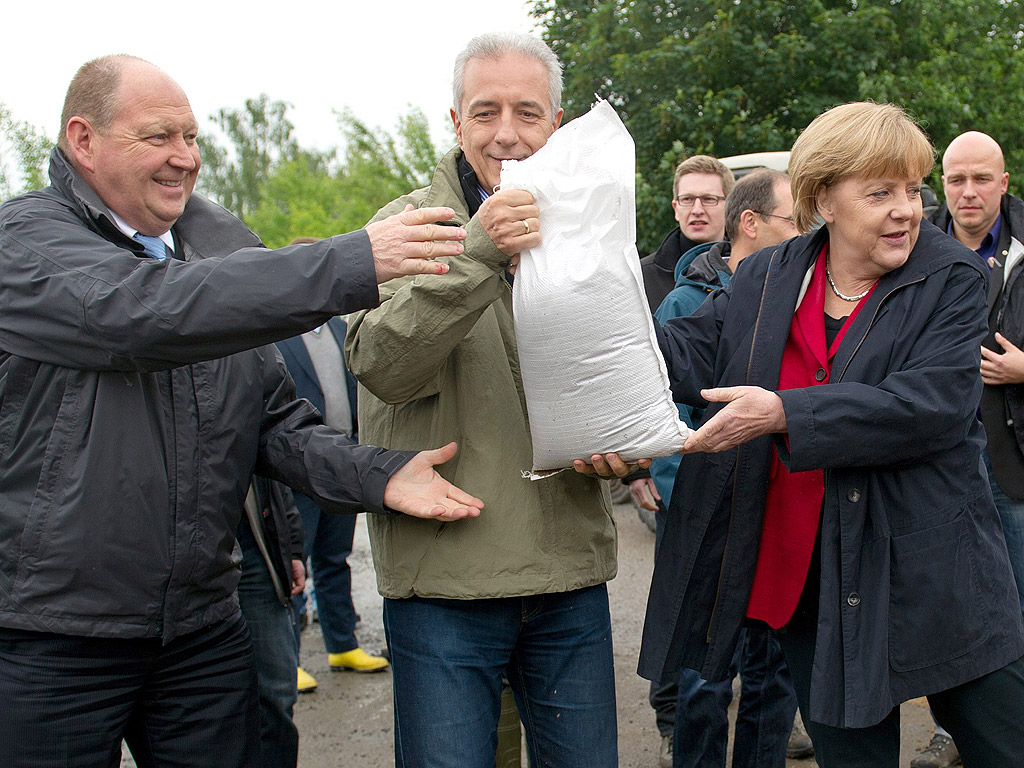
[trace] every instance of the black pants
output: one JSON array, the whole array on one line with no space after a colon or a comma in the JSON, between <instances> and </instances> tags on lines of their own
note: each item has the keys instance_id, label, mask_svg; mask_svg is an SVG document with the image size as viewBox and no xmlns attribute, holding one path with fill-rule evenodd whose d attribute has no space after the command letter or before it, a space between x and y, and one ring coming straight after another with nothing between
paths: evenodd
<instances>
[{"instance_id":1,"label":"black pants","mask_svg":"<svg viewBox=\"0 0 1024 768\"><path fill-rule=\"evenodd\" d=\"M241 615L162 645L160 639L122 640L81 637L0 629L0 766L7 768L118 768L123 737L140 768L249 768L259 765L259 716L253 655L249 632Z\"/></svg>"},{"instance_id":2,"label":"black pants","mask_svg":"<svg viewBox=\"0 0 1024 768\"><path fill-rule=\"evenodd\" d=\"M1003 668L968 683L927 697L937 721L953 736L965 768L1005 768L1024 764L1024 658ZM900 753L900 721L898 708L893 709L882 722L867 728L840 728L823 725L807 718L817 622L817 588L808 588L802 597L794 618L779 632L779 639L792 677L805 726L813 742L819 768L898 768Z\"/></svg>"}]
</instances>

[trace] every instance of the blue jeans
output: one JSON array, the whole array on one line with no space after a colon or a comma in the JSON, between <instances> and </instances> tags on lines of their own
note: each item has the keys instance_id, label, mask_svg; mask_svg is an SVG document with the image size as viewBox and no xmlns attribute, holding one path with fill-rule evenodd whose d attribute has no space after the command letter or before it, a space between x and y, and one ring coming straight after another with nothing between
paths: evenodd
<instances>
[{"instance_id":1,"label":"blue jeans","mask_svg":"<svg viewBox=\"0 0 1024 768\"><path fill-rule=\"evenodd\" d=\"M298 654L293 626L291 606L284 606L277 597L264 560L249 529L248 523L243 519L238 528L238 538L243 554L241 579L238 588L239 603L252 637L258 683L261 741L263 753L263 768L296 768L298 749L298 731L292 720L293 708L297 698L296 673Z\"/></svg>"},{"instance_id":2,"label":"blue jeans","mask_svg":"<svg viewBox=\"0 0 1024 768\"><path fill-rule=\"evenodd\" d=\"M351 555L357 516L353 514L327 514L311 504L299 505L304 531L304 556L309 559L314 585L317 613L327 653L343 653L360 647L355 635L355 628L358 618L351 596L351 569L346 559ZM304 596L298 595L296 601L304 600Z\"/></svg>"},{"instance_id":3,"label":"blue jeans","mask_svg":"<svg viewBox=\"0 0 1024 768\"><path fill-rule=\"evenodd\" d=\"M465 600L417 598L384 600L384 620L393 671L396 763L397 768L494 768L503 674L509 679L525 729L530 765L566 768L614 768L617 764L617 729L611 627L606 588L604 584L569 592L510 598Z\"/></svg>"},{"instance_id":4,"label":"blue jeans","mask_svg":"<svg viewBox=\"0 0 1024 768\"><path fill-rule=\"evenodd\" d=\"M1009 498L999 487L993 475L987 449L983 455L996 507L1001 520L1010 561L1020 598L1022 610L1024 612L1024 501L1020 501Z\"/></svg>"},{"instance_id":5,"label":"blue jeans","mask_svg":"<svg viewBox=\"0 0 1024 768\"><path fill-rule=\"evenodd\" d=\"M696 671L686 669L682 671L675 715L674 768L725 768L728 737L728 708L732 699L732 679L738 669L743 684L736 722L732 768L786 768L786 749L797 707L797 699L778 639L771 630L750 628L742 631L733 657L730 680L709 682L702 679Z\"/></svg>"}]
</instances>

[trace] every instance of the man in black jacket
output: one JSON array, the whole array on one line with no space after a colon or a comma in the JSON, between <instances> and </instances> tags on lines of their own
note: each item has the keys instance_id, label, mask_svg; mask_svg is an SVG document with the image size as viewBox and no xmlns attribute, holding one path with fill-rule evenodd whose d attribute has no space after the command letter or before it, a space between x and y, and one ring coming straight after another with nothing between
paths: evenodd
<instances>
[{"instance_id":1,"label":"man in black jacket","mask_svg":"<svg viewBox=\"0 0 1024 768\"><path fill-rule=\"evenodd\" d=\"M403 274L443 274L448 267L421 258L459 254L464 230L425 223L451 218L450 209L407 211L358 232L269 253L238 219L191 192L200 165L195 118L181 88L159 69L134 57L114 56L86 63L72 81L64 106L61 138L51 158L51 186L0 205L0 541L0 765L114 765L124 737L139 765L258 766L259 728L251 642L234 594L239 575L234 534L253 470L299 489L331 512L399 513L450 520L477 515L482 503L437 476L432 466L453 456L456 446L415 454L357 445L324 425L312 405L295 398L293 386L271 342L317 327L329 317L379 302L376 283Z\"/></svg>"},{"instance_id":2,"label":"man in black jacket","mask_svg":"<svg viewBox=\"0 0 1024 768\"><path fill-rule=\"evenodd\" d=\"M943 188L947 202L930 217L933 223L976 252L990 271L988 300L989 334L982 347L981 375L984 382L980 410L988 445L984 455L995 502L1000 516L1018 592L1024 596L1024 385L1024 283L1020 282L1024 249L1024 201L1007 193L1009 179L1000 145L987 134L971 131L952 139L943 156ZM912 768L945 768L959 763L959 753L948 734L938 727L928 747L911 762Z\"/></svg>"},{"instance_id":3,"label":"man in black jacket","mask_svg":"<svg viewBox=\"0 0 1024 768\"><path fill-rule=\"evenodd\" d=\"M695 155L680 162L674 173L672 207L678 227L674 227L655 252L641 259L641 268L650 311L654 312L675 285L675 267L680 257L696 245L723 240L725 235L725 201L735 182L732 171L715 158L705 155Z\"/></svg>"}]
</instances>

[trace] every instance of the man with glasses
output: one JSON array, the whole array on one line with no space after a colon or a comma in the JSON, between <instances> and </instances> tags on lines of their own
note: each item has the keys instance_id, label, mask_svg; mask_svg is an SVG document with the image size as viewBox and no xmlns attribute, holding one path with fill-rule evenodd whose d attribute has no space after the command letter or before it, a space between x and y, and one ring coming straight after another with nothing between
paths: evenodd
<instances>
[{"instance_id":1,"label":"man with glasses","mask_svg":"<svg viewBox=\"0 0 1024 768\"><path fill-rule=\"evenodd\" d=\"M676 268L682 256L698 245L723 240L725 235L725 200L736 182L732 171L717 159L707 155L695 155L679 163L674 173L672 207L678 226L672 229L655 252L640 259L645 291L650 310L653 314L676 284ZM622 479L628 487L634 503L643 511L656 509L655 526L660 533L666 508L657 504L658 494L647 470L639 469ZM671 720L658 719L665 749L670 749L672 728ZM663 707L673 707L674 692L672 688ZM664 708L655 704L652 691L652 705L659 711Z\"/></svg>"},{"instance_id":2,"label":"man with glasses","mask_svg":"<svg viewBox=\"0 0 1024 768\"><path fill-rule=\"evenodd\" d=\"M672 207L678 226L669 233L655 252L641 259L641 266L648 302L653 313L675 285L675 267L680 257L696 245L723 240L725 230L725 207L723 203L735 184L733 173L717 159L706 155L695 155L681 162L674 172Z\"/></svg>"}]
</instances>

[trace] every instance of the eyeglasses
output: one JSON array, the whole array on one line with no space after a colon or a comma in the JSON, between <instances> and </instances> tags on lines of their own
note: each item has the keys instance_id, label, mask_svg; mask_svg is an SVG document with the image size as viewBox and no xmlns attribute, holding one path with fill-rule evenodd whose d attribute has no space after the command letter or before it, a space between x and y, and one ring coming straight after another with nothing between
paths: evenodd
<instances>
[{"instance_id":1,"label":"eyeglasses","mask_svg":"<svg viewBox=\"0 0 1024 768\"><path fill-rule=\"evenodd\" d=\"M774 218L778 218L791 224L795 226L795 219L792 217L783 216L771 213L756 211L752 211L758 215L765 216Z\"/></svg>"},{"instance_id":2,"label":"eyeglasses","mask_svg":"<svg viewBox=\"0 0 1024 768\"><path fill-rule=\"evenodd\" d=\"M692 208L698 199L704 208L711 208L717 206L722 201L726 199L725 196L713 195L704 195L700 196L686 195L676 197L677 204L684 208Z\"/></svg>"}]
</instances>

